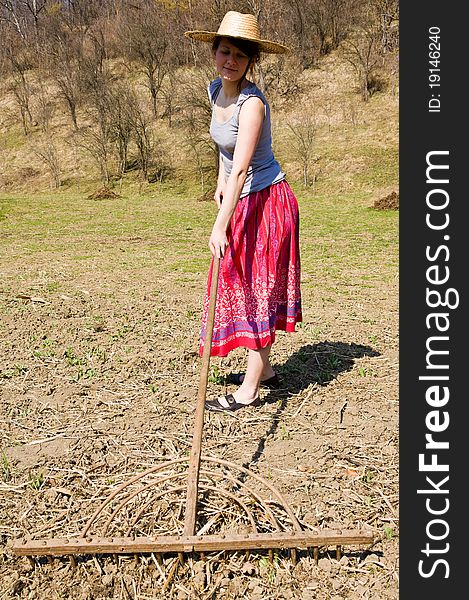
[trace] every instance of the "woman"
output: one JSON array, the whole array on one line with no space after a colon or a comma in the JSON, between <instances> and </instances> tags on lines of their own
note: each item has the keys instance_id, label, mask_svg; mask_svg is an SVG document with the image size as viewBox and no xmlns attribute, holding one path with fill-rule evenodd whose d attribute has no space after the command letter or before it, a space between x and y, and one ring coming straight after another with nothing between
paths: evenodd
<instances>
[{"instance_id":1,"label":"woman","mask_svg":"<svg viewBox=\"0 0 469 600\"><path fill-rule=\"evenodd\" d=\"M269 355L277 330L294 331L296 322L301 321L300 271L298 203L272 151L270 108L262 92L247 78L262 52L283 53L288 51L287 46L261 38L257 21L253 15L229 11L224 17L217 32L191 31L184 33L187 37L211 43L214 60L219 77L210 83L208 92L212 108L210 132L220 151L218 181L214 199L219 209L208 244L212 255L221 258L220 271L211 356L225 356L236 347L247 347L248 353L246 373L232 373L229 380L239 385L235 393L205 401L207 409L217 411L234 411L246 406L260 406L259 387L279 388L279 380L269 361ZM203 350L213 261L209 273L202 322L200 354Z\"/></svg>"}]
</instances>

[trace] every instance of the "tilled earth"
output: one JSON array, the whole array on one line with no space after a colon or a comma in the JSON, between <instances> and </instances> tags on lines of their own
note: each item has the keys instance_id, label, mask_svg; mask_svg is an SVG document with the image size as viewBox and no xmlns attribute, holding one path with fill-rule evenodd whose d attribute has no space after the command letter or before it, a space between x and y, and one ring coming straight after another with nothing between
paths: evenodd
<instances>
[{"instance_id":1,"label":"tilled earth","mask_svg":"<svg viewBox=\"0 0 469 600\"><path fill-rule=\"evenodd\" d=\"M304 550L296 562L283 553L275 553L272 561L266 556L240 553L190 558L176 567L177 556L82 556L74 567L68 559L30 561L11 555L11 540L76 535L85 525L97 505L129 477L163 461L188 456L192 438L193 417L201 366L196 347L206 273L139 272L137 280L129 271L105 270L90 258L87 268L72 276L65 260L45 251L23 264L5 263L1 302L2 314L0 428L1 441L0 488L0 599L209 598L372 600L398 598L398 562L397 281L381 281L378 267L368 287L329 288L325 299L323 285L311 285L305 272L303 289L304 321L295 334L279 333L271 359L283 383L279 391L263 391L264 405L228 415L206 414L202 452L243 465L275 485L306 528L366 529L375 537L374 545L344 547L339 561L333 548L321 548L318 562ZM224 359L212 359L208 394L218 394L227 389L222 378L231 371L243 371L245 355L241 348ZM173 528L180 527L185 493L181 491ZM214 510L235 510L219 496ZM137 238L122 245L144 243ZM159 515L151 506L155 525ZM16 285L21 272L21 289ZM51 281L60 281L59 290Z\"/></svg>"}]
</instances>

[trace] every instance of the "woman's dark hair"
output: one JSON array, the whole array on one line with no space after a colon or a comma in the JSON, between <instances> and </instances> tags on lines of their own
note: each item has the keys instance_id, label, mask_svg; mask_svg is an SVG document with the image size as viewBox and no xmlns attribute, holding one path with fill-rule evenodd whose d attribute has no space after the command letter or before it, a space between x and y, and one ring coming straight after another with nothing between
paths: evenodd
<instances>
[{"instance_id":1,"label":"woman's dark hair","mask_svg":"<svg viewBox=\"0 0 469 600\"><path fill-rule=\"evenodd\" d=\"M225 37L239 50L249 58L248 65L243 76L238 83L238 91L241 92L241 86L248 72L252 72L255 65L260 59L260 53L259 44L256 42L236 38L232 38L228 36L216 36L212 44L212 51L216 52L220 44L220 40Z\"/></svg>"}]
</instances>

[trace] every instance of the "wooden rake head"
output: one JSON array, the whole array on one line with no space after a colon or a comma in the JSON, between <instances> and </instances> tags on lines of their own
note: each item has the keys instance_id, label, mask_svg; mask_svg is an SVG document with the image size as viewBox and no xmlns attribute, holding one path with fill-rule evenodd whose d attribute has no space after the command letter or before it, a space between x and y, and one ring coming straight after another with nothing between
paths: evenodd
<instances>
[{"instance_id":1,"label":"wooden rake head","mask_svg":"<svg viewBox=\"0 0 469 600\"><path fill-rule=\"evenodd\" d=\"M296 549L309 549L317 559L320 546L335 546L338 556L343 545L369 545L375 542L371 533L359 530L306 529L301 525L294 512L280 492L266 479L246 468L225 460L201 454L202 437L206 394L210 361L220 263L219 258L214 258L210 269L211 281L205 340L196 409L193 439L189 458L179 458L154 466L124 482L102 502L79 534L60 538L14 540L11 551L18 556L47 556L103 554L176 553L201 553L217 551L257 551L290 550L290 556L296 561Z\"/></svg>"}]
</instances>

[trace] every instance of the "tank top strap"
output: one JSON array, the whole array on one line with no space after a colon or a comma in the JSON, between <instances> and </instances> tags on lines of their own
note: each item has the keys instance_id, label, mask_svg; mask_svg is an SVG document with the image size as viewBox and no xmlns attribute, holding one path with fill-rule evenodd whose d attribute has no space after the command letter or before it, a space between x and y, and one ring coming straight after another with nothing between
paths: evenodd
<instances>
[{"instance_id":1,"label":"tank top strap","mask_svg":"<svg viewBox=\"0 0 469 600\"><path fill-rule=\"evenodd\" d=\"M222 83L220 78L214 79L216 80L211 81L207 88L208 95L210 102L211 106L213 107L216 100L220 92L222 87Z\"/></svg>"},{"instance_id":2,"label":"tank top strap","mask_svg":"<svg viewBox=\"0 0 469 600\"><path fill-rule=\"evenodd\" d=\"M251 81L241 92L238 99L238 103L241 104L250 97L254 96L260 98L266 104L266 100L260 89Z\"/></svg>"}]
</instances>

